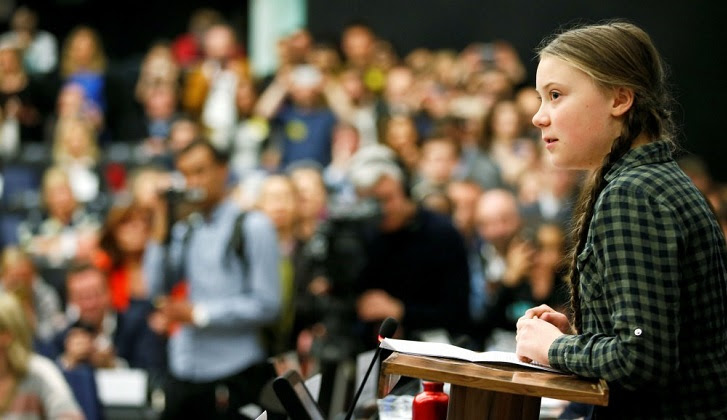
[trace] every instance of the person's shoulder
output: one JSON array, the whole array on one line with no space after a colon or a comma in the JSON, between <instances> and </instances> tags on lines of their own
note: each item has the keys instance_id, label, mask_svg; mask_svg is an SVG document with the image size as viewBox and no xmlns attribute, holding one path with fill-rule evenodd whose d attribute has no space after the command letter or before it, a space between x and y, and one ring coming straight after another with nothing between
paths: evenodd
<instances>
[{"instance_id":1,"label":"person's shoulder","mask_svg":"<svg viewBox=\"0 0 727 420\"><path fill-rule=\"evenodd\" d=\"M449 233L458 233L450 218L443 214L421 207L419 207L417 216L422 224L434 233L440 234Z\"/></svg>"},{"instance_id":2,"label":"person's shoulder","mask_svg":"<svg viewBox=\"0 0 727 420\"><path fill-rule=\"evenodd\" d=\"M244 223L245 229L254 232L259 232L266 231L272 229L274 230L272 222L270 218L266 214L259 210L255 209L249 210L244 210L239 213L238 217L244 217Z\"/></svg>"},{"instance_id":3,"label":"person's shoulder","mask_svg":"<svg viewBox=\"0 0 727 420\"><path fill-rule=\"evenodd\" d=\"M668 202L686 194L692 194L692 183L674 161L662 162L642 165L629 168L623 171L608 184L605 189L607 194L616 195L626 195L634 197L645 197L660 201Z\"/></svg>"},{"instance_id":4,"label":"person's shoulder","mask_svg":"<svg viewBox=\"0 0 727 420\"><path fill-rule=\"evenodd\" d=\"M56 376L61 374L60 369L56 363L47 357L36 353L32 353L28 363L28 376L34 380L45 381L50 380L54 380Z\"/></svg>"}]
</instances>

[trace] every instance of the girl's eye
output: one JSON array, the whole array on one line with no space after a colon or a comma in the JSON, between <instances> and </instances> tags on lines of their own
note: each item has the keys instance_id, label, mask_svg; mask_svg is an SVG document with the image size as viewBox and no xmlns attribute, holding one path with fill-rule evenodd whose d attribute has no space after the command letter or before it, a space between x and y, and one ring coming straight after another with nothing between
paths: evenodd
<instances>
[{"instance_id":1,"label":"girl's eye","mask_svg":"<svg viewBox=\"0 0 727 420\"><path fill-rule=\"evenodd\" d=\"M553 91L551 93L550 91L550 96L551 100L555 100L559 98L561 96L559 92Z\"/></svg>"}]
</instances>

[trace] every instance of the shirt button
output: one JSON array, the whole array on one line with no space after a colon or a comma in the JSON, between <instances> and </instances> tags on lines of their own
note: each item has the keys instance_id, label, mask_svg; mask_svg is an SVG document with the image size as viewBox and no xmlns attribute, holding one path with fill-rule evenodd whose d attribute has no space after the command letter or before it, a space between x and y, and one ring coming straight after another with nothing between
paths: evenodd
<instances>
[{"instance_id":1,"label":"shirt button","mask_svg":"<svg viewBox=\"0 0 727 420\"><path fill-rule=\"evenodd\" d=\"M642 329L638 328L637 327L634 331L634 333L637 337L638 336L642 335Z\"/></svg>"}]
</instances>

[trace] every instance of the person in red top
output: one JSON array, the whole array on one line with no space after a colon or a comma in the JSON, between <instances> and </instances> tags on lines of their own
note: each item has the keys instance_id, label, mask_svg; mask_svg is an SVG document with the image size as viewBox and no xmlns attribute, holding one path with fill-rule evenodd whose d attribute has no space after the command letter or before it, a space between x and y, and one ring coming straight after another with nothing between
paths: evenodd
<instances>
[{"instance_id":1,"label":"person in red top","mask_svg":"<svg viewBox=\"0 0 727 420\"><path fill-rule=\"evenodd\" d=\"M148 293L142 277L141 260L146 244L150 234L151 216L150 210L135 204L120 204L112 207L107 216L100 243L102 251L101 256L96 262L109 273L109 288L111 296L111 303L114 309L120 312L127 311L131 300L148 300Z\"/></svg>"}]
</instances>

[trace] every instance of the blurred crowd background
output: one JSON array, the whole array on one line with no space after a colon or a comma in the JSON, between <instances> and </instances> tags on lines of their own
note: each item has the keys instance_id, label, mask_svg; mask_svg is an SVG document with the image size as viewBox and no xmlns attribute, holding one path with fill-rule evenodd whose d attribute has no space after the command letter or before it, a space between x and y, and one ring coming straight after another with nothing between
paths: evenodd
<instances>
[{"instance_id":1,"label":"blurred crowd background","mask_svg":"<svg viewBox=\"0 0 727 420\"><path fill-rule=\"evenodd\" d=\"M434 215L456 230L456 238L427 236L427 240L460 244L463 258L452 263L452 272L464 273L465 283L439 281L466 291L464 300L448 302L460 311L426 314L442 318L447 338L478 350L509 345L515 321L527 307L544 302L567 311L564 256L567 249L572 207L585 174L552 168L531 120L540 103L533 86L532 54L506 38L473 39L461 47L430 47L406 37L406 50L378 31L372 20L350 19L319 31L326 17L342 17L341 5L308 17L300 2L286 2L295 10L265 18L266 8L251 9L261 20L247 20L246 4L188 9L186 28L173 34L170 24L160 24L160 36L144 39L145 51L130 51L124 36L139 42L134 22L126 21L108 27L78 22L66 15L60 24L45 6L23 5L8 8L5 31L0 36L0 198L1 290L16 293L33 325L35 351L57 361L67 375L80 365L93 369L125 366L147 370L152 389L164 380L166 325L156 317L140 264L152 232L154 209L161 197L177 205L175 216L184 217L185 186L175 168L175 154L197 138L204 138L229 156L229 192L242 209L257 209L267 214L277 230L281 257L280 270L285 292L269 352L280 359L281 368L293 366L307 376L348 360L374 345L360 325L383 319L387 311L371 312L373 306L390 307L384 298L366 293L391 286L363 280L372 252L365 234L385 217L403 209L367 205L350 170L386 160L397 167L404 194L400 199ZM703 156L684 152L679 163L712 204L727 228L727 191ZM408 265L393 271L403 276L412 265L427 267L427 261L393 251L386 263ZM416 279L387 291L400 302L418 298ZM422 339L438 332L418 328L422 320L408 318L407 336ZM89 419L102 412L86 391L77 395ZM255 27L290 16L283 36ZM276 36L272 48L262 51L246 38L253 33L262 38ZM124 325L107 326L109 314L126 314ZM324 8L321 2L311 1L310 7Z\"/></svg>"}]
</instances>

